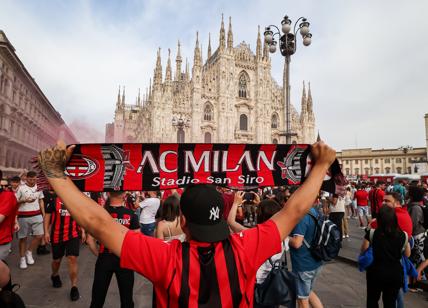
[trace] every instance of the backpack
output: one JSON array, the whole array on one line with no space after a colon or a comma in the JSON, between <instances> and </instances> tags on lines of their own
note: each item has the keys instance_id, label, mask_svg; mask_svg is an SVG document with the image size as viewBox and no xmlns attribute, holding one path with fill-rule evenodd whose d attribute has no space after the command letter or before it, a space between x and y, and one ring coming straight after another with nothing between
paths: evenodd
<instances>
[{"instance_id":1,"label":"backpack","mask_svg":"<svg viewBox=\"0 0 428 308\"><path fill-rule=\"evenodd\" d=\"M340 232L337 226L325 216L317 217L310 213L308 213L310 217L314 220L315 224L315 229L313 239L310 245L304 238L304 243L306 247L310 250L313 257L318 260L326 261L330 261L334 259L338 254L341 247L341 239Z\"/></svg>"},{"instance_id":2,"label":"backpack","mask_svg":"<svg viewBox=\"0 0 428 308\"><path fill-rule=\"evenodd\" d=\"M296 306L297 293L296 284L297 276L292 272L288 271L285 252L284 250L282 257L274 263L270 257L268 260L272 268L271 270L262 283L255 285L254 298L255 302L260 306L270 306L282 305L288 308L295 308Z\"/></svg>"}]
</instances>

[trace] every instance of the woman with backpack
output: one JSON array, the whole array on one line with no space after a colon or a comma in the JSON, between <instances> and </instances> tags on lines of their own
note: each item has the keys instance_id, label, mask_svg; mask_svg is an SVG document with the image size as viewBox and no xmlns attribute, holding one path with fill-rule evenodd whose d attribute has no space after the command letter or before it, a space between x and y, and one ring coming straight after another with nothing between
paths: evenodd
<instances>
[{"instance_id":1,"label":"woman with backpack","mask_svg":"<svg viewBox=\"0 0 428 308\"><path fill-rule=\"evenodd\" d=\"M361 252L365 252L371 244L373 251L373 262L367 268L367 272L366 276L367 282L367 308L376 308L380 306L378 302L382 294L383 308L395 308L399 290L403 285L404 278L403 269L400 261L403 253L408 257L410 254L410 247L407 234L400 229L398 225L397 217L393 208L383 205L379 211L377 219L377 228L374 232L369 230L367 231L361 248Z\"/></svg>"},{"instance_id":2,"label":"woman with backpack","mask_svg":"<svg viewBox=\"0 0 428 308\"><path fill-rule=\"evenodd\" d=\"M424 252L424 246L426 226L428 222L425 221L424 213L423 198L424 194L423 190L419 187L415 186L410 186L408 191L409 201L407 208L412 221L413 228L412 229L412 235L414 239L414 245L412 250L410 259L414 264L417 268L425 259Z\"/></svg>"}]
</instances>

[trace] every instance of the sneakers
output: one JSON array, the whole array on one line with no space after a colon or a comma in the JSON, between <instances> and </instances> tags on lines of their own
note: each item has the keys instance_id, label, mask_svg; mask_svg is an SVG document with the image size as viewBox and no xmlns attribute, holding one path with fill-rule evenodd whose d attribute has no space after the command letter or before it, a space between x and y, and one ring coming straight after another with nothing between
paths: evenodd
<instances>
[{"instance_id":1,"label":"sneakers","mask_svg":"<svg viewBox=\"0 0 428 308\"><path fill-rule=\"evenodd\" d=\"M35 262L33 258L32 253L31 251L26 251L25 254L26 263L29 265L33 265Z\"/></svg>"},{"instance_id":2,"label":"sneakers","mask_svg":"<svg viewBox=\"0 0 428 308\"><path fill-rule=\"evenodd\" d=\"M71 301L77 301L80 297L80 295L77 287L73 286L71 289L70 293L70 297Z\"/></svg>"},{"instance_id":3,"label":"sneakers","mask_svg":"<svg viewBox=\"0 0 428 308\"><path fill-rule=\"evenodd\" d=\"M21 257L20 259L19 266L20 269L27 269L27 264L26 259L25 257Z\"/></svg>"},{"instance_id":4,"label":"sneakers","mask_svg":"<svg viewBox=\"0 0 428 308\"><path fill-rule=\"evenodd\" d=\"M37 254L40 255L45 255L50 253L49 249L45 246L47 245L39 245L37 249Z\"/></svg>"},{"instance_id":5,"label":"sneakers","mask_svg":"<svg viewBox=\"0 0 428 308\"><path fill-rule=\"evenodd\" d=\"M51 276L52 284L54 288L61 288L62 286L62 282L59 275L55 275L57 276Z\"/></svg>"}]
</instances>

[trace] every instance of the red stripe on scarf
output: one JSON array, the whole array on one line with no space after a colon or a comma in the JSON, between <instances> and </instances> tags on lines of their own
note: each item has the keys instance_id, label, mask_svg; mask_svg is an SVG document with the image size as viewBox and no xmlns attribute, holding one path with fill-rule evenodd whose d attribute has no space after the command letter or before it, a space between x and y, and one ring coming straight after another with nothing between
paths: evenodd
<instances>
[{"instance_id":1,"label":"red stripe on scarf","mask_svg":"<svg viewBox=\"0 0 428 308\"><path fill-rule=\"evenodd\" d=\"M137 173L138 167L142 160L142 144L123 144L123 151L129 151L129 158L130 163L134 168L133 170L127 169L124 177L123 186L123 190L142 190L142 183L143 173Z\"/></svg>"},{"instance_id":2,"label":"red stripe on scarf","mask_svg":"<svg viewBox=\"0 0 428 308\"><path fill-rule=\"evenodd\" d=\"M262 185L267 186L275 186L275 184L273 176L273 171L269 169L266 163L260 158L260 169L258 172L258 177L262 177L264 180L262 184ZM264 145L261 145L259 151L260 152L264 151L266 155L267 161L271 162L273 156L276 149L276 145L274 144L268 144ZM274 161L273 164L275 164L276 163Z\"/></svg>"}]
</instances>

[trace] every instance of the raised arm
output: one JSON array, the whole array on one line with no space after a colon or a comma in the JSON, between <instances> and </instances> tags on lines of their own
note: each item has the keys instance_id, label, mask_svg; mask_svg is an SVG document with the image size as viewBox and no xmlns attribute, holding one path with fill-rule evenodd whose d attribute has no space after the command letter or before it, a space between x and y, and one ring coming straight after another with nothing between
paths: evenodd
<instances>
[{"instance_id":1,"label":"raised arm","mask_svg":"<svg viewBox=\"0 0 428 308\"><path fill-rule=\"evenodd\" d=\"M64 172L67 160L70 157L74 147L70 147L66 150L64 142L59 142L55 147L43 151L39 154L38 158L40 166L44 172L51 186L64 203L65 206L77 223L82 227L90 234L112 251L116 255L120 257L123 240L128 229L120 224L116 223L108 213L94 201L90 198L83 194L65 174Z\"/></svg>"},{"instance_id":2,"label":"raised arm","mask_svg":"<svg viewBox=\"0 0 428 308\"><path fill-rule=\"evenodd\" d=\"M238 208L242 203L245 192L239 191L235 193L234 201L229 213L227 220L227 222L234 233L236 233L248 229L239 223L237 222L236 221L236 215Z\"/></svg>"},{"instance_id":3,"label":"raised arm","mask_svg":"<svg viewBox=\"0 0 428 308\"><path fill-rule=\"evenodd\" d=\"M322 142L318 142L312 146L312 156L315 161L315 163L308 177L298 190L292 194L283 208L283 209L273 216L272 219L276 224L280 233L281 240L284 240L289 234L295 226L311 208L317 196L327 171L334 160L336 155L334 150Z\"/></svg>"}]
</instances>

